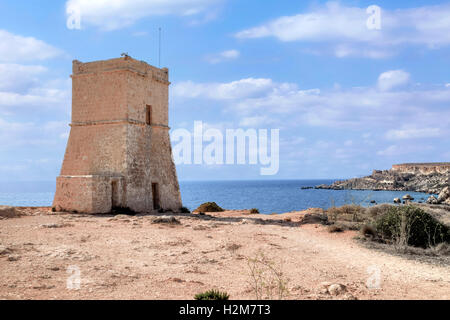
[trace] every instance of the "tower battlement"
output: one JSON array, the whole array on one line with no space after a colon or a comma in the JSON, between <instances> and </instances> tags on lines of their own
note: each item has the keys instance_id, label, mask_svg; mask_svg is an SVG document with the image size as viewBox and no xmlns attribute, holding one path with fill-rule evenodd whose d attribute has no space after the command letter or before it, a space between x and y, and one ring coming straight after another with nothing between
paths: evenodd
<instances>
[{"instance_id":1,"label":"tower battlement","mask_svg":"<svg viewBox=\"0 0 450 320\"><path fill-rule=\"evenodd\" d=\"M169 70L166 68L157 68L143 61L136 60L128 56L127 57L83 63L77 60L73 60L72 73L73 71L72 77L75 76L84 75L93 73L106 72L125 71L134 72L145 77L149 77L167 84L169 84Z\"/></svg>"}]
</instances>

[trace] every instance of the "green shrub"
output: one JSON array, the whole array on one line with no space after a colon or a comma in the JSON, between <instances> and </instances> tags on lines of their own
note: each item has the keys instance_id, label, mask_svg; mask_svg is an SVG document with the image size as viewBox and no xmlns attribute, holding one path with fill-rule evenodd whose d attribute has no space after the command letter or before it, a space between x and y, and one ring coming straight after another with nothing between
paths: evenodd
<instances>
[{"instance_id":1,"label":"green shrub","mask_svg":"<svg viewBox=\"0 0 450 320\"><path fill-rule=\"evenodd\" d=\"M369 225L363 225L360 231L362 235L374 238L377 236L377 232L376 229Z\"/></svg>"},{"instance_id":2,"label":"green shrub","mask_svg":"<svg viewBox=\"0 0 450 320\"><path fill-rule=\"evenodd\" d=\"M359 222L363 221L366 210L364 207L357 205L353 204L351 205L345 205L341 207L333 207L329 208L326 212L329 220L334 222L338 221L342 221Z\"/></svg>"},{"instance_id":3,"label":"green shrub","mask_svg":"<svg viewBox=\"0 0 450 320\"><path fill-rule=\"evenodd\" d=\"M195 300L218 300L220 301L229 300L229 295L225 292L221 292L213 289L213 290L206 291L206 292L195 295Z\"/></svg>"},{"instance_id":4,"label":"green shrub","mask_svg":"<svg viewBox=\"0 0 450 320\"><path fill-rule=\"evenodd\" d=\"M334 224L337 225L344 230L346 230L359 231L361 227L362 223L358 222L338 221L340 222Z\"/></svg>"},{"instance_id":5,"label":"green shrub","mask_svg":"<svg viewBox=\"0 0 450 320\"><path fill-rule=\"evenodd\" d=\"M414 206L406 206L398 207L394 206L376 220L376 229L379 235L384 239L400 245L407 245L425 248L433 246L440 243L450 241L450 231L448 227L438 221L432 216L421 209Z\"/></svg>"},{"instance_id":6,"label":"green shrub","mask_svg":"<svg viewBox=\"0 0 450 320\"><path fill-rule=\"evenodd\" d=\"M393 205L387 204L380 204L382 205L377 205L366 209L368 215L372 218L376 218L386 213L392 206Z\"/></svg>"},{"instance_id":7,"label":"green shrub","mask_svg":"<svg viewBox=\"0 0 450 320\"><path fill-rule=\"evenodd\" d=\"M220 207L214 202L208 202L199 206L195 211L198 212L222 212L225 210Z\"/></svg>"},{"instance_id":8,"label":"green shrub","mask_svg":"<svg viewBox=\"0 0 450 320\"><path fill-rule=\"evenodd\" d=\"M260 213L258 209L254 208L253 207L250 211L250 214L259 214Z\"/></svg>"},{"instance_id":9,"label":"green shrub","mask_svg":"<svg viewBox=\"0 0 450 320\"><path fill-rule=\"evenodd\" d=\"M181 213L191 213L189 209L185 207L181 207L180 210Z\"/></svg>"}]
</instances>

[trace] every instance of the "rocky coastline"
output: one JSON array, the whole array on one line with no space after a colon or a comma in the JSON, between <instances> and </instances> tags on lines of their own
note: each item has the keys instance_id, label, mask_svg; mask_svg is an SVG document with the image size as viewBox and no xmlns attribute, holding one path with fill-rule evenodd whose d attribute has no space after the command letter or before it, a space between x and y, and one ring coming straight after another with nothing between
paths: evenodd
<instances>
[{"instance_id":1,"label":"rocky coastline","mask_svg":"<svg viewBox=\"0 0 450 320\"><path fill-rule=\"evenodd\" d=\"M330 185L321 185L314 187L318 189L347 190L363 190L386 191L412 191L433 194L440 194L446 188L450 187L450 170L448 170L448 164L407 164L403 165L394 165L392 169L388 170L374 170L372 174L368 176L360 178L354 178L346 180L338 181Z\"/></svg>"}]
</instances>

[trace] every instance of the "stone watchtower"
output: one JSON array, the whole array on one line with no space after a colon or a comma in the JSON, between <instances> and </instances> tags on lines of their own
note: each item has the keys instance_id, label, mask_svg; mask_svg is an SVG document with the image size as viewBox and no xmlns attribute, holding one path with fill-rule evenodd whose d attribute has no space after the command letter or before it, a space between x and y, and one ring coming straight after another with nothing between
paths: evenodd
<instances>
[{"instance_id":1,"label":"stone watchtower","mask_svg":"<svg viewBox=\"0 0 450 320\"><path fill-rule=\"evenodd\" d=\"M86 213L107 213L116 208L127 208L137 212L149 212L158 208L179 210L182 204L175 166L173 162L168 123L168 88L170 84L168 77L168 68L160 69L126 56L122 58L86 63L73 61L72 90L72 119L70 135L60 175L57 179L57 184L53 207L58 211L74 211Z\"/></svg>"}]
</instances>

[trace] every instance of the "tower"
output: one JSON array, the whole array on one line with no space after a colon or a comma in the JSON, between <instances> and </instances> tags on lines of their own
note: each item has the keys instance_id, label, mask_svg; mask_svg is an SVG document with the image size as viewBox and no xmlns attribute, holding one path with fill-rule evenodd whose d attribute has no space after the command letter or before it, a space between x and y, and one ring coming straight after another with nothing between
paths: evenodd
<instances>
[{"instance_id":1,"label":"tower","mask_svg":"<svg viewBox=\"0 0 450 320\"><path fill-rule=\"evenodd\" d=\"M167 68L160 69L126 56L122 58L84 63L73 61L72 88L72 117L70 134L60 175L57 179L57 185L53 206L58 211L74 211L88 213L107 213L116 208L126 208L138 212L149 212L158 208L179 210L182 204L169 136L168 117L168 89L170 84Z\"/></svg>"}]
</instances>

